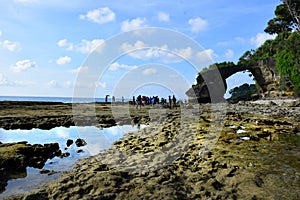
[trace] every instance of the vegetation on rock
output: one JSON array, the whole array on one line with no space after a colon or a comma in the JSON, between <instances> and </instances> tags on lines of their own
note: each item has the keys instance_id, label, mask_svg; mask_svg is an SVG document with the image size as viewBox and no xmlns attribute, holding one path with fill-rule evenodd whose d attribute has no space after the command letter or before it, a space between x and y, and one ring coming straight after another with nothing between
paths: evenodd
<instances>
[{"instance_id":1,"label":"vegetation on rock","mask_svg":"<svg viewBox=\"0 0 300 200\"><path fill-rule=\"evenodd\" d=\"M213 70L218 68L218 69L222 68L231 67L235 65L235 63L233 62L227 62L226 61L219 63L215 63L211 65L207 68L206 67L200 72L201 74L208 71Z\"/></svg>"},{"instance_id":2,"label":"vegetation on rock","mask_svg":"<svg viewBox=\"0 0 300 200\"><path fill-rule=\"evenodd\" d=\"M229 91L229 94L231 94L231 96L229 100L233 102L236 102L242 99L243 100L247 100L253 98L252 95L257 94L258 90L257 91L257 86L254 84L250 84L246 83L242 85L234 88Z\"/></svg>"},{"instance_id":3,"label":"vegetation on rock","mask_svg":"<svg viewBox=\"0 0 300 200\"><path fill-rule=\"evenodd\" d=\"M289 90L291 87L296 95L300 95L300 29L299 31L300 23L300 0L283 0L281 4L276 7L275 13L275 17L269 21L267 26L264 32L271 34L278 34L274 40L268 40L263 43L260 47L255 50L252 49L247 51L239 58L238 65L243 64L260 61L271 57L276 58L276 66L280 74L281 83L280 84L282 90ZM225 67L231 67L236 65L232 62L224 62L220 63L216 63L212 65L208 68L204 68L200 73L201 74L209 70ZM290 79L292 82L291 84L287 84L286 79Z\"/></svg>"}]
</instances>

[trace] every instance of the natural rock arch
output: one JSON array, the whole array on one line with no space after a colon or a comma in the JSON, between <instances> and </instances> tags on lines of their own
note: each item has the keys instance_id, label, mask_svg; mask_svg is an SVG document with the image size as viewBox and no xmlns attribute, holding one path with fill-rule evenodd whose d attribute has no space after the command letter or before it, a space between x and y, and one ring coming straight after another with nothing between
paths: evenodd
<instances>
[{"instance_id":1,"label":"natural rock arch","mask_svg":"<svg viewBox=\"0 0 300 200\"><path fill-rule=\"evenodd\" d=\"M224 100L223 97L227 89L226 79L236 73L241 72L247 70L251 72L255 79L257 84L259 85L261 89L263 94L270 94L271 91L280 91L280 76L279 72L276 67L276 58L269 58L261 61L250 63L231 66L230 67L218 68L207 71L203 73L200 73L196 79L198 84L193 85L186 93L190 100L199 102L204 103L211 102L210 93L213 91L218 91L218 94L214 94L214 96L218 96L217 100ZM218 79L220 73L222 80ZM219 88L216 90L214 88Z\"/></svg>"}]
</instances>

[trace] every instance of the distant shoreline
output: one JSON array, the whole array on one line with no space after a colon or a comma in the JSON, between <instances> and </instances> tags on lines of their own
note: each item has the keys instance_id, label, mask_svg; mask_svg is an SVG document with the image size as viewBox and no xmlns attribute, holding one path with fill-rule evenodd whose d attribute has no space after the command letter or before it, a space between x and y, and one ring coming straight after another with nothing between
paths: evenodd
<instances>
[{"instance_id":1,"label":"distant shoreline","mask_svg":"<svg viewBox=\"0 0 300 200\"><path fill-rule=\"evenodd\" d=\"M75 97L77 98L71 97L48 97L30 96L0 96L0 102L7 101L18 101L23 102L21 101L30 102L46 102L65 103L73 103L74 100L77 100L74 102L85 103L95 103L93 102L100 103L104 103L106 102L105 98L97 98L79 97L81 98ZM116 102L122 102L122 99L120 98L116 98ZM132 99L124 99L124 102L127 102L131 100ZM111 98L108 98L108 103L111 102Z\"/></svg>"}]
</instances>

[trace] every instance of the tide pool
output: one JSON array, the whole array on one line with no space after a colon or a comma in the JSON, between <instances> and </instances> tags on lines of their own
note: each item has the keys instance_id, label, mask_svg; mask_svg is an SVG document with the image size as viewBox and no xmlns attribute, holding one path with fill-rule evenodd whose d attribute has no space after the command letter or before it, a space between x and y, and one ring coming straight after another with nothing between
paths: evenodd
<instances>
[{"instance_id":1,"label":"tide pool","mask_svg":"<svg viewBox=\"0 0 300 200\"><path fill-rule=\"evenodd\" d=\"M146 125L135 126L129 125L123 125L121 126L117 126L101 129L95 126L79 127L74 126L70 127L57 127L50 130L33 129L31 130L8 130L0 129L0 142L6 143L26 141L30 144L35 144L58 143L62 152L66 152L70 153L70 156L62 158L55 157L47 161L42 169L53 170L58 173L52 175L40 174L40 169L36 169L28 166L25 174L21 174L8 181L8 185L6 187L4 192L0 195L0 199L6 196L25 192L35 188L49 181L56 179L62 171L70 170L77 160L86 157L95 155L107 149L117 140L123 137L125 133L133 132L146 127ZM78 138L83 139L87 144L81 147L77 147L75 143ZM68 139L75 141L71 146L67 147L66 143Z\"/></svg>"}]
</instances>

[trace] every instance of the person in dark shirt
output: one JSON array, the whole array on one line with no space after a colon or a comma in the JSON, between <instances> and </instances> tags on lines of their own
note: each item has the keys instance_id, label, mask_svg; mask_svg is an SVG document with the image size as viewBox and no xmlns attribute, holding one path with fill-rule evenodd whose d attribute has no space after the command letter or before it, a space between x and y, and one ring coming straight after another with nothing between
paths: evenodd
<instances>
[{"instance_id":1,"label":"person in dark shirt","mask_svg":"<svg viewBox=\"0 0 300 200\"><path fill-rule=\"evenodd\" d=\"M141 110L142 101L142 98L140 94L137 98L136 103L136 108L140 107Z\"/></svg>"},{"instance_id":2,"label":"person in dark shirt","mask_svg":"<svg viewBox=\"0 0 300 200\"><path fill-rule=\"evenodd\" d=\"M177 101L175 96L174 94L172 99L173 103L173 108L176 108L177 106Z\"/></svg>"},{"instance_id":3,"label":"person in dark shirt","mask_svg":"<svg viewBox=\"0 0 300 200\"><path fill-rule=\"evenodd\" d=\"M135 96L133 96L133 105L135 106L136 105Z\"/></svg>"}]
</instances>

